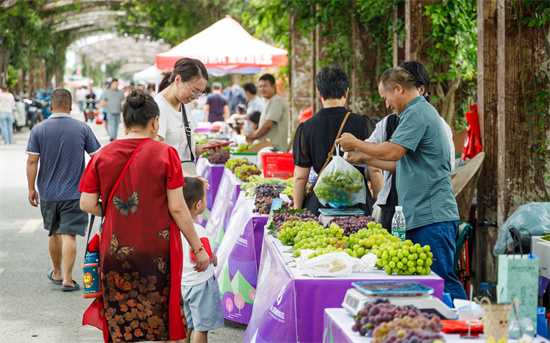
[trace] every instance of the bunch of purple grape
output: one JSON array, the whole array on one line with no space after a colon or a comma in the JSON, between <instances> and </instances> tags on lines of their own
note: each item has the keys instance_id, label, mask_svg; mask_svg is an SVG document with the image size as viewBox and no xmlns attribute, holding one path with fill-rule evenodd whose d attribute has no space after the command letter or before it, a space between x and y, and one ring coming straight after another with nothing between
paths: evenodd
<instances>
[{"instance_id":1,"label":"bunch of purple grape","mask_svg":"<svg viewBox=\"0 0 550 343\"><path fill-rule=\"evenodd\" d=\"M355 233L364 228L367 228L367 224L372 221L374 221L374 217L370 216L360 215L356 215L352 216L337 217L331 220L328 224L329 227L333 223L337 224L340 228L344 229L344 236L348 236Z\"/></svg>"},{"instance_id":2,"label":"bunch of purple grape","mask_svg":"<svg viewBox=\"0 0 550 343\"><path fill-rule=\"evenodd\" d=\"M387 300L378 299L376 302L369 302L363 309L359 311L356 317L356 322L351 329L363 336L367 335L371 336L374 330L383 323L387 323L392 321L396 318L405 318L403 317L413 318L422 317L428 321L432 319L429 318L437 317L436 321L440 318L436 316L428 314L421 313L415 306L394 306ZM422 325L418 326L422 328Z\"/></svg>"},{"instance_id":3,"label":"bunch of purple grape","mask_svg":"<svg viewBox=\"0 0 550 343\"><path fill-rule=\"evenodd\" d=\"M308 211L304 212L286 213L274 213L272 219L274 224L278 232L283 224L288 221L293 221L297 220L304 221L314 220L320 223L318 217L314 215Z\"/></svg>"},{"instance_id":4,"label":"bunch of purple grape","mask_svg":"<svg viewBox=\"0 0 550 343\"><path fill-rule=\"evenodd\" d=\"M422 315L415 317L406 316L402 318L396 318L389 322L385 322L375 328L373 332L373 343L409 343L414 342L421 343L442 342L443 337L439 333L443 327L440 319L437 315L433 315L430 319L427 316Z\"/></svg>"},{"instance_id":5,"label":"bunch of purple grape","mask_svg":"<svg viewBox=\"0 0 550 343\"><path fill-rule=\"evenodd\" d=\"M280 192L271 185L263 184L256 185L255 206L254 212L262 214L268 214L270 211L273 199L275 198L279 198Z\"/></svg>"},{"instance_id":6,"label":"bunch of purple grape","mask_svg":"<svg viewBox=\"0 0 550 343\"><path fill-rule=\"evenodd\" d=\"M235 173L235 169L240 166L245 165L254 165L253 163L246 161L242 162L238 162L233 165L231 169L232 173Z\"/></svg>"},{"instance_id":7,"label":"bunch of purple grape","mask_svg":"<svg viewBox=\"0 0 550 343\"><path fill-rule=\"evenodd\" d=\"M266 184L258 184L256 187L256 199L261 198L267 198L271 197L272 198L279 198L281 192L279 191L274 187L270 185Z\"/></svg>"},{"instance_id":8,"label":"bunch of purple grape","mask_svg":"<svg viewBox=\"0 0 550 343\"><path fill-rule=\"evenodd\" d=\"M227 151L222 149L222 150L215 152L210 154L209 159L208 159L211 164L224 164L228 161L230 157L230 153Z\"/></svg>"},{"instance_id":9,"label":"bunch of purple grape","mask_svg":"<svg viewBox=\"0 0 550 343\"><path fill-rule=\"evenodd\" d=\"M268 197L270 198L256 198L254 211L255 213L264 214L269 214L272 204L274 198ZM288 207L292 205L287 202L283 202L281 208L290 208Z\"/></svg>"}]
</instances>

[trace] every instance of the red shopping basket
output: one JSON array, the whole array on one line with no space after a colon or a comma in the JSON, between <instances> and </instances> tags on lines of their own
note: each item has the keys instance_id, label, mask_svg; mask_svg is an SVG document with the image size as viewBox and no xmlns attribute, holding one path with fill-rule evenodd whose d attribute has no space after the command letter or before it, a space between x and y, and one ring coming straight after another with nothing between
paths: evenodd
<instances>
[{"instance_id":1,"label":"red shopping basket","mask_svg":"<svg viewBox=\"0 0 550 343\"><path fill-rule=\"evenodd\" d=\"M268 153L261 155L262 165L264 176L265 177L289 178L293 176L294 168L293 161L293 157L292 153Z\"/></svg>"}]
</instances>

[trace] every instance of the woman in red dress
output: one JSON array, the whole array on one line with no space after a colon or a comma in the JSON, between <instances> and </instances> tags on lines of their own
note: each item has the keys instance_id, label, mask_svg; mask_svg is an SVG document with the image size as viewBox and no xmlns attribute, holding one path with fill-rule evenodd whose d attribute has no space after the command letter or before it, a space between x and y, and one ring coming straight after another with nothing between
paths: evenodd
<instances>
[{"instance_id":1,"label":"woman in red dress","mask_svg":"<svg viewBox=\"0 0 550 343\"><path fill-rule=\"evenodd\" d=\"M176 340L185 338L185 321L181 299L182 246L178 230L182 232L196 253L198 271L205 271L210 261L195 231L182 191L183 179L179 156L175 149L154 139L158 130L159 109L152 97L139 90L134 90L127 98L123 110L123 116L126 128L126 137L111 143L100 150L89 163L81 180L81 209L97 216L102 216L102 203L105 216L99 241L101 281L103 297L96 300L84 315L83 324L91 324L103 330L105 341L122 342ZM134 156L123 173L125 166L135 151Z\"/></svg>"}]
</instances>

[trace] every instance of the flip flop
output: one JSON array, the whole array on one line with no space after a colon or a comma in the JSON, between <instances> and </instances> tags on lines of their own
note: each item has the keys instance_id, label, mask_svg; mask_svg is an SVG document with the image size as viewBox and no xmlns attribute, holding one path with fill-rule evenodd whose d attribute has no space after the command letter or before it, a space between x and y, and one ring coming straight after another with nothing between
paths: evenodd
<instances>
[{"instance_id":1,"label":"flip flop","mask_svg":"<svg viewBox=\"0 0 550 343\"><path fill-rule=\"evenodd\" d=\"M63 281L64 280L57 280L53 279L52 275L54 270L53 268L52 268L47 271L47 275L48 279L50 279L54 284L58 285L62 285Z\"/></svg>"},{"instance_id":2,"label":"flip flop","mask_svg":"<svg viewBox=\"0 0 550 343\"><path fill-rule=\"evenodd\" d=\"M75 284L75 286L63 286L61 287L61 291L66 292L74 291L80 289L80 288L79 284L75 281L73 279L73 281Z\"/></svg>"}]
</instances>

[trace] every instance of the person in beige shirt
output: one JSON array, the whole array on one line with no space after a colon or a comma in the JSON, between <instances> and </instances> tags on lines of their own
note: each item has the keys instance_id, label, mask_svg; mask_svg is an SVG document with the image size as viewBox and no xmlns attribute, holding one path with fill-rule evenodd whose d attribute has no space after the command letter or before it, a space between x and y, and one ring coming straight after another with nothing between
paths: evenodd
<instances>
[{"instance_id":1,"label":"person in beige shirt","mask_svg":"<svg viewBox=\"0 0 550 343\"><path fill-rule=\"evenodd\" d=\"M4 144L14 144L15 142L13 136L13 116L12 112L15 105L15 100L13 95L10 92L9 94L7 85L2 85L2 91L0 94L0 120L1 132L3 139Z\"/></svg>"},{"instance_id":2,"label":"person in beige shirt","mask_svg":"<svg viewBox=\"0 0 550 343\"><path fill-rule=\"evenodd\" d=\"M255 131L247 135L247 141L252 141L256 139L265 140L270 139L274 148L285 153L288 149L289 111L288 106L284 98L276 93L275 78L270 74L263 74L259 80L259 92L265 100L264 106L259 123L259 128Z\"/></svg>"}]
</instances>

